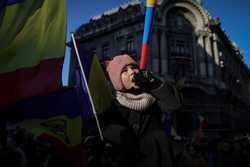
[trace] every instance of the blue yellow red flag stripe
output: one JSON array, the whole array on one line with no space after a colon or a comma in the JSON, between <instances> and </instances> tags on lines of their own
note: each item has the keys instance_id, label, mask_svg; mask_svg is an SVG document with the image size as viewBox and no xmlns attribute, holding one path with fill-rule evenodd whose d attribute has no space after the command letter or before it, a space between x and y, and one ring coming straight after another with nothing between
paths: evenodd
<instances>
[{"instance_id":1,"label":"blue yellow red flag stripe","mask_svg":"<svg viewBox=\"0 0 250 167\"><path fill-rule=\"evenodd\" d=\"M65 54L66 28L66 0L0 0L0 63L0 81L2 84L0 88L0 109L15 103L20 100L34 96L44 94L58 90L61 86L61 71Z\"/></svg>"},{"instance_id":2,"label":"blue yellow red flag stripe","mask_svg":"<svg viewBox=\"0 0 250 167\"><path fill-rule=\"evenodd\" d=\"M150 7L148 9L147 7L145 20L144 27L143 40L143 44L149 43L148 42L151 29L153 16L154 8Z\"/></svg>"},{"instance_id":3,"label":"blue yellow red flag stripe","mask_svg":"<svg viewBox=\"0 0 250 167\"><path fill-rule=\"evenodd\" d=\"M149 39L152 27L153 18L154 10L157 5L157 0L147 0L146 5L146 11L144 27L143 39L142 43L141 54L140 69L144 69L145 67L148 55L149 45Z\"/></svg>"},{"instance_id":4,"label":"blue yellow red flag stripe","mask_svg":"<svg viewBox=\"0 0 250 167\"><path fill-rule=\"evenodd\" d=\"M146 6L149 7L155 7L157 4L157 0L147 0Z\"/></svg>"},{"instance_id":5,"label":"blue yellow red flag stripe","mask_svg":"<svg viewBox=\"0 0 250 167\"><path fill-rule=\"evenodd\" d=\"M76 88L66 88L46 95L33 97L29 99L23 100L13 105L9 106L6 110L2 111L10 124L16 124L16 126L26 129L30 132L36 137L44 133L51 135L57 138L66 143L71 144L80 144L82 137L82 113L84 109L82 105L84 98L81 102L79 99L78 92Z\"/></svg>"}]
</instances>

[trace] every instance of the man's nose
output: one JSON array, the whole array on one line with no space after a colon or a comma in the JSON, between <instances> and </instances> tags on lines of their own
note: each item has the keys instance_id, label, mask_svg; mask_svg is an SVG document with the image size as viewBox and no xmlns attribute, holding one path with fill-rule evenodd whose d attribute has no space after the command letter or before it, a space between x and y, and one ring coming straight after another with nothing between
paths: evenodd
<instances>
[{"instance_id":1,"label":"man's nose","mask_svg":"<svg viewBox=\"0 0 250 167\"><path fill-rule=\"evenodd\" d=\"M129 74L134 74L136 72L132 69L130 69L128 70Z\"/></svg>"}]
</instances>

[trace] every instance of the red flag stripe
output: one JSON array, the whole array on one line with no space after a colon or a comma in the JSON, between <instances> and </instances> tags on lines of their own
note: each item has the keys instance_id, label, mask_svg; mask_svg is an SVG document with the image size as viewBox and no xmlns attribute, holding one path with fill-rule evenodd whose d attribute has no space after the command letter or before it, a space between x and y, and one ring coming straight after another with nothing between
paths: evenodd
<instances>
[{"instance_id":1,"label":"red flag stripe","mask_svg":"<svg viewBox=\"0 0 250 167\"><path fill-rule=\"evenodd\" d=\"M37 95L45 94L56 90L61 87L61 73L63 62L63 57L61 58L51 59L45 60L41 62L37 65L31 68L26 68L17 70L13 72L0 74L0 109L5 106L9 104L17 102L20 99L31 97Z\"/></svg>"},{"instance_id":2,"label":"red flag stripe","mask_svg":"<svg viewBox=\"0 0 250 167\"><path fill-rule=\"evenodd\" d=\"M148 49L148 44L143 44L142 47L141 60L140 65L140 69L144 69L145 67L146 62L148 54L147 55Z\"/></svg>"}]
</instances>

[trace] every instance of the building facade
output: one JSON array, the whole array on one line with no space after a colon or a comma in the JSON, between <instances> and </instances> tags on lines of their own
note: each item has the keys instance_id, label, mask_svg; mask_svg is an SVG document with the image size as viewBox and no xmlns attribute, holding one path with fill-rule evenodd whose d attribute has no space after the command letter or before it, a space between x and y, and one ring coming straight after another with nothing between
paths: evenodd
<instances>
[{"instance_id":1,"label":"building facade","mask_svg":"<svg viewBox=\"0 0 250 167\"><path fill-rule=\"evenodd\" d=\"M208 125L206 129L207 134L217 132L224 130L241 130L246 131L250 124L250 111L249 107L250 103L250 75L248 66L245 64L242 53L238 46L232 41L222 28L219 19L211 17L208 12L202 5L202 1L194 0L160 0L155 12L150 44L150 52L147 67L167 81L174 82L184 78L186 83L182 89L183 97L183 107L175 113L177 131L182 135L189 136L195 127L195 123L200 116L207 120ZM140 0L135 0L105 12L98 16L91 18L89 22L79 27L75 33L77 38L85 48L87 48L97 55L101 60L109 58L121 53L129 53L139 62L142 41L145 12L144 6Z\"/></svg>"}]
</instances>

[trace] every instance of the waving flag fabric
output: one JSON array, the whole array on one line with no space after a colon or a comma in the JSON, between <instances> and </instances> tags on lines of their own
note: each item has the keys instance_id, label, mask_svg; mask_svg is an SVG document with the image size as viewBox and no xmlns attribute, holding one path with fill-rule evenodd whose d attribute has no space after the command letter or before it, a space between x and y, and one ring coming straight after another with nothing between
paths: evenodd
<instances>
[{"instance_id":1,"label":"waving flag fabric","mask_svg":"<svg viewBox=\"0 0 250 167\"><path fill-rule=\"evenodd\" d=\"M12 104L21 99L54 91L61 86L61 70L64 58L66 35L66 0L0 0L0 80L0 108L8 104Z\"/></svg>"},{"instance_id":2,"label":"waving flag fabric","mask_svg":"<svg viewBox=\"0 0 250 167\"><path fill-rule=\"evenodd\" d=\"M88 51L80 44L76 41L77 47L83 67L85 75L87 80L90 93L92 97L96 112L101 113L105 111L111 104L112 99L111 90L109 86L98 58L89 51ZM85 84L83 79L80 73L80 68L78 63L76 63L76 75L77 86L79 90L80 96L82 96L82 104L84 109L83 114L84 117L87 118L93 115L93 111L92 111L88 93L86 87L87 85ZM77 57L74 55L75 58ZM75 59L76 62L78 61Z\"/></svg>"},{"instance_id":3,"label":"waving flag fabric","mask_svg":"<svg viewBox=\"0 0 250 167\"><path fill-rule=\"evenodd\" d=\"M144 69L145 67L148 54L149 42L149 37L151 32L153 19L154 10L157 4L157 0L147 0L146 5L146 11L144 27L143 39L141 52L141 56L140 69Z\"/></svg>"},{"instance_id":4,"label":"waving flag fabric","mask_svg":"<svg viewBox=\"0 0 250 167\"><path fill-rule=\"evenodd\" d=\"M10 125L14 125L19 129L21 128L28 132L32 134L37 141L41 142L47 142L52 144L53 152L57 152L62 158L62 159L70 162L72 167L83 167L85 162L84 149L81 143L83 139L82 128L82 107L81 105L82 101L80 101L76 88L66 88L68 89L63 89L41 96L37 96L17 102L16 104L12 105L5 110L6 117ZM35 149L35 146L30 145L29 148Z\"/></svg>"},{"instance_id":5,"label":"waving flag fabric","mask_svg":"<svg viewBox=\"0 0 250 167\"><path fill-rule=\"evenodd\" d=\"M32 132L35 136L39 136L44 133L49 134L55 137L68 144L79 144L81 141L81 115L82 110L80 101L77 94L77 90L71 88L69 89L64 89L53 92L46 95L33 97L29 99L22 100L11 106L5 111L7 115L7 120Z\"/></svg>"}]
</instances>

